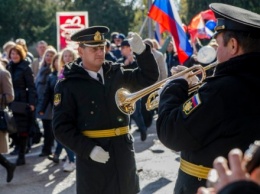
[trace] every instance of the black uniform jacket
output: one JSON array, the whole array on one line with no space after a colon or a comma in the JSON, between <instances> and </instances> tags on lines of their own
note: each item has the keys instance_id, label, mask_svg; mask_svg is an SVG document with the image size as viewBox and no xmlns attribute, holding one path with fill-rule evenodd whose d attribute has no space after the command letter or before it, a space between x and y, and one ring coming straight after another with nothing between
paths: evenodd
<instances>
[{"instance_id":1,"label":"black uniform jacket","mask_svg":"<svg viewBox=\"0 0 260 194\"><path fill-rule=\"evenodd\" d=\"M138 177L136 173L136 169L134 155L133 140L130 134L109 138L89 138L83 135L81 131L88 130L101 130L128 126L129 120L129 116L122 113L118 108L115 101L115 94L117 90L123 87L135 92L156 82L159 74L157 64L148 46L145 51L136 57L140 68L132 70L130 69L126 70L121 67L122 64L117 64L107 61L102 65L105 84L103 84L89 76L88 72L82 68L80 59L66 66L64 71L65 79L59 81L55 88L54 111L53 124L55 137L63 144L72 150L76 154L77 170L77 194L94 193L98 190L102 193L115 193L130 194L137 193L139 189ZM96 145L100 146L107 151L109 151L110 158L108 162L104 164L92 161L89 157L91 151ZM120 188L116 193L113 187Z\"/></svg>"},{"instance_id":2,"label":"black uniform jacket","mask_svg":"<svg viewBox=\"0 0 260 194\"><path fill-rule=\"evenodd\" d=\"M188 96L188 83L183 79L177 79L170 82L163 90L160 96L158 119L156 124L158 136L162 143L167 147L176 151L181 151L181 157L185 160L198 165L202 165L208 167L212 167L213 160L219 155L227 157L228 152L233 148L237 147L244 151L248 148L249 144L255 140L260 139L260 110L259 95L257 95L257 90L260 85L260 78L259 74L260 68L259 64L260 58L260 53L250 53L235 57L226 62L219 64L216 68L214 77L207 78L204 83L193 96Z\"/></svg>"}]
</instances>

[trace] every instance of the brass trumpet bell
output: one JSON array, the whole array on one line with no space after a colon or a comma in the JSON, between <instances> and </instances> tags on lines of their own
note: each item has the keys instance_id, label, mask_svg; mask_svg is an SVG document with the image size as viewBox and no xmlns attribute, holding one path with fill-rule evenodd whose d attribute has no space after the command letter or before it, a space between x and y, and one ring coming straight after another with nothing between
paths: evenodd
<instances>
[{"instance_id":1,"label":"brass trumpet bell","mask_svg":"<svg viewBox=\"0 0 260 194\"><path fill-rule=\"evenodd\" d=\"M115 95L115 99L117 106L122 113L126 114L130 114L130 115L134 113L135 109L135 102L137 101L133 101L133 94L131 94L128 90L124 88L120 88L116 93Z\"/></svg>"},{"instance_id":2,"label":"brass trumpet bell","mask_svg":"<svg viewBox=\"0 0 260 194\"><path fill-rule=\"evenodd\" d=\"M115 95L115 99L117 106L122 113L130 115L134 113L135 109L135 105L136 101L149 94L146 104L146 108L148 111L157 108L159 103L158 94L158 89L159 89L164 86L165 82L169 80L178 78L184 76L184 75L189 73L189 77L195 76L196 75L201 74L201 78L198 82L197 84L189 86L189 94L197 90L203 82L206 77L206 71L214 67L219 63L215 62L204 67L200 65L193 65L193 66L175 74L148 87L136 92L132 93L130 93L127 89L123 88L121 88L117 91ZM213 48L209 47L206 48L201 50L201 53L203 50L203 54L200 54L200 60L204 62L208 62L208 61L213 59L217 56Z\"/></svg>"}]
</instances>

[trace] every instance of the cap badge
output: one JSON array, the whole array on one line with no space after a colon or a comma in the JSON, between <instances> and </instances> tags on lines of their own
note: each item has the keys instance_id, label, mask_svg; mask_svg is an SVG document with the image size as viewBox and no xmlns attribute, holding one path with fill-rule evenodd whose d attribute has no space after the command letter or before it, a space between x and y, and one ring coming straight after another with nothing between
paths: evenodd
<instances>
[{"instance_id":1,"label":"cap badge","mask_svg":"<svg viewBox=\"0 0 260 194\"><path fill-rule=\"evenodd\" d=\"M101 34L99 31L97 31L94 36L94 40L96 41L100 41L102 39Z\"/></svg>"},{"instance_id":2,"label":"cap badge","mask_svg":"<svg viewBox=\"0 0 260 194\"><path fill-rule=\"evenodd\" d=\"M215 27L215 31L222 30L226 29L225 28L225 27L226 26L223 25Z\"/></svg>"}]
</instances>

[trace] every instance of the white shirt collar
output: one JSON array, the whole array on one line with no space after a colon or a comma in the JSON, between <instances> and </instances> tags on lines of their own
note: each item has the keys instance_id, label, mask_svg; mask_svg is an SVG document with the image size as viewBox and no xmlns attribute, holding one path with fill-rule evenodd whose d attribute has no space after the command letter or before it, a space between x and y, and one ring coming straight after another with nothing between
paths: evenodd
<instances>
[{"instance_id":1,"label":"white shirt collar","mask_svg":"<svg viewBox=\"0 0 260 194\"><path fill-rule=\"evenodd\" d=\"M101 67L100 70L97 72L85 69L93 79L95 79L99 81L97 75L98 72L101 76L103 80L104 83L103 69Z\"/></svg>"}]
</instances>

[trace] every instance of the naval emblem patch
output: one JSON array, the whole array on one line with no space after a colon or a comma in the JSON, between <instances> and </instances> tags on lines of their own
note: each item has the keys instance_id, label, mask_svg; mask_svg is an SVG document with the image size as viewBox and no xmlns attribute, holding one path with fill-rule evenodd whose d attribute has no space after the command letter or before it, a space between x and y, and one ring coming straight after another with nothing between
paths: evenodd
<instances>
[{"instance_id":1,"label":"naval emblem patch","mask_svg":"<svg viewBox=\"0 0 260 194\"><path fill-rule=\"evenodd\" d=\"M60 104L61 100L61 95L62 94L58 93L56 95L55 93L54 100L54 105L56 106Z\"/></svg>"},{"instance_id":2,"label":"naval emblem patch","mask_svg":"<svg viewBox=\"0 0 260 194\"><path fill-rule=\"evenodd\" d=\"M188 115L194 110L201 104L201 101L198 93L196 94L186 101L183 105L183 112L186 114L184 115Z\"/></svg>"}]
</instances>

